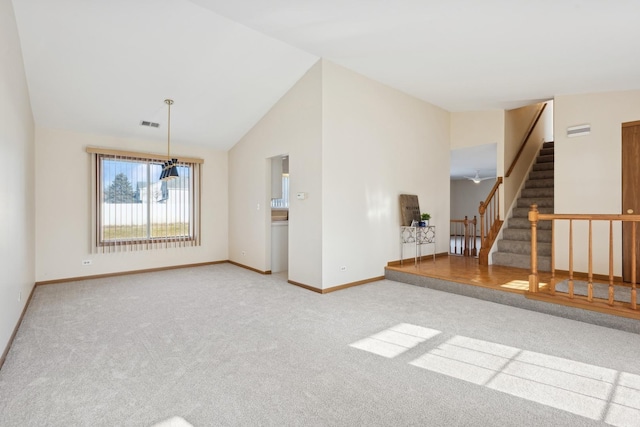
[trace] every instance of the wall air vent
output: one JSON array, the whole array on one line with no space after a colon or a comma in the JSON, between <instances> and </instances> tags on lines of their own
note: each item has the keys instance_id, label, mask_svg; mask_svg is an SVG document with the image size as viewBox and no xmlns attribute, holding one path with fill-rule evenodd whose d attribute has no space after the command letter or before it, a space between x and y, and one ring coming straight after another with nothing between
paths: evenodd
<instances>
[{"instance_id":1,"label":"wall air vent","mask_svg":"<svg viewBox=\"0 0 640 427\"><path fill-rule=\"evenodd\" d=\"M159 128L160 124L155 122L145 121L144 120L140 122L140 125L143 126L155 128Z\"/></svg>"},{"instance_id":2,"label":"wall air vent","mask_svg":"<svg viewBox=\"0 0 640 427\"><path fill-rule=\"evenodd\" d=\"M586 135L590 134L591 130L591 128L590 124L582 124L584 125L580 125L567 128L567 136L569 137L573 137Z\"/></svg>"}]
</instances>

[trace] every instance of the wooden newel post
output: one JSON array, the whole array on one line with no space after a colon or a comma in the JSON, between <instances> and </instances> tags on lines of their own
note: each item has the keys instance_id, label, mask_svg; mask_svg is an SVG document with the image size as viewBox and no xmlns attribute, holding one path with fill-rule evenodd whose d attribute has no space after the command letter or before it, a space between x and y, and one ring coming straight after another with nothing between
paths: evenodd
<instances>
[{"instance_id":1,"label":"wooden newel post","mask_svg":"<svg viewBox=\"0 0 640 427\"><path fill-rule=\"evenodd\" d=\"M531 224L531 273L529 276L529 291L534 293L539 291L539 280L537 268L537 233L538 213L539 215L537 204L531 204L530 210L528 214L528 218Z\"/></svg>"}]
</instances>

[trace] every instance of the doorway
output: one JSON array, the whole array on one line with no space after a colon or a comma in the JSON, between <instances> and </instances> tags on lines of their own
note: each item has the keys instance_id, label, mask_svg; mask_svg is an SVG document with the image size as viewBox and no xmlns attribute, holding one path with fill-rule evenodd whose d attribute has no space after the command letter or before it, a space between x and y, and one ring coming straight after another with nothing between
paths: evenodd
<instances>
[{"instance_id":1,"label":"doorway","mask_svg":"<svg viewBox=\"0 0 640 427\"><path fill-rule=\"evenodd\" d=\"M623 214L640 214L640 169L638 165L640 161L640 121L636 121L622 124L622 204ZM623 280L626 282L631 282L633 277L632 268L633 259L632 250L635 245L636 284L640 282L640 225L636 225L636 231L635 242L633 241L632 232L633 224L624 222L623 225L623 234L622 238L623 246L622 250L623 268Z\"/></svg>"},{"instance_id":2,"label":"doorway","mask_svg":"<svg viewBox=\"0 0 640 427\"><path fill-rule=\"evenodd\" d=\"M271 234L271 272L274 274L280 273L286 276L288 271L289 221L289 155L280 155L271 158L271 199L270 203L271 217L271 224L270 228Z\"/></svg>"}]
</instances>

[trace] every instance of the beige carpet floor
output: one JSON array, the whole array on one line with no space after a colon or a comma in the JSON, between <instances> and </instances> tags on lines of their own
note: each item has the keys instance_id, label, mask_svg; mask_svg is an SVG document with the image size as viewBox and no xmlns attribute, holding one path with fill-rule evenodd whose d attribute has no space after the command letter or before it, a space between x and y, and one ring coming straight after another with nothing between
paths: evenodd
<instances>
[{"instance_id":1,"label":"beige carpet floor","mask_svg":"<svg viewBox=\"0 0 640 427\"><path fill-rule=\"evenodd\" d=\"M322 295L287 284L283 275L264 276L227 264L36 287L35 294L0 374L0 424L4 426L150 426L178 416L193 426L537 426L640 425L640 335L387 280Z\"/></svg>"}]
</instances>

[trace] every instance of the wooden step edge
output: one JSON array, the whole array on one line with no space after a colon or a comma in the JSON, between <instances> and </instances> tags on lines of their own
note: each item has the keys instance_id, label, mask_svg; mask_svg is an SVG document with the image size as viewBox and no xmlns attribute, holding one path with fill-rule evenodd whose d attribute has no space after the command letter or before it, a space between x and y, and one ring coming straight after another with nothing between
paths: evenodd
<instances>
[{"instance_id":1,"label":"wooden step edge","mask_svg":"<svg viewBox=\"0 0 640 427\"><path fill-rule=\"evenodd\" d=\"M491 284L487 284L479 281L470 281L467 276L461 277L453 276L450 274L443 274L436 272L431 272L427 275L426 275L418 270L413 271L404 267L399 266L399 265L386 265L385 270L397 271L397 272L419 276L432 278L458 284L493 290L502 292L513 293L523 295L526 291L520 289L516 289L504 287L497 287Z\"/></svg>"},{"instance_id":2,"label":"wooden step edge","mask_svg":"<svg viewBox=\"0 0 640 427\"><path fill-rule=\"evenodd\" d=\"M558 292L554 295L550 295L548 290L541 290L540 292L534 293L527 291L524 294L526 298L565 306L575 308L598 312L611 315L633 319L640 320L640 310L634 310L630 308L630 303L619 302L615 301L611 307L606 300L594 298L593 302L589 302L586 296L578 295L574 295L573 299L569 298L567 294Z\"/></svg>"}]
</instances>

